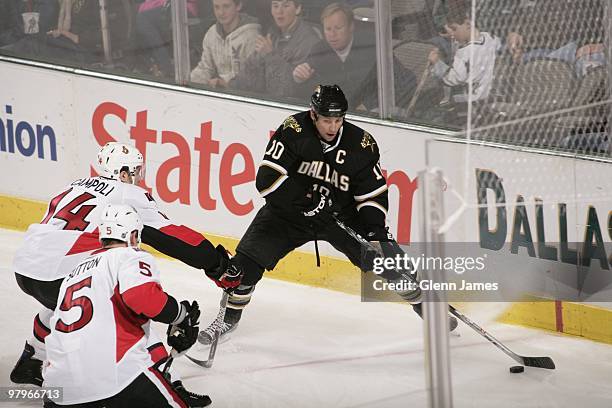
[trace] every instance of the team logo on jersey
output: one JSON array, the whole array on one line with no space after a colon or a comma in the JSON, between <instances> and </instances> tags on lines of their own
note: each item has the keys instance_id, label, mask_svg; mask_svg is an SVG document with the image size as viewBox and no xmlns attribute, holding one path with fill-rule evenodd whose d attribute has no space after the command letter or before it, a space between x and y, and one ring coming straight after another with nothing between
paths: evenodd
<instances>
[{"instance_id":1,"label":"team logo on jersey","mask_svg":"<svg viewBox=\"0 0 612 408\"><path fill-rule=\"evenodd\" d=\"M376 144L373 138L368 132L364 131L363 137L361 143L362 148L365 149L369 147L371 148L372 152L374 152L374 147Z\"/></svg>"},{"instance_id":2,"label":"team logo on jersey","mask_svg":"<svg viewBox=\"0 0 612 408\"><path fill-rule=\"evenodd\" d=\"M290 128L294 130L295 132L299 133L303 130L297 121L293 116L288 116L283 123L283 130Z\"/></svg>"}]
</instances>

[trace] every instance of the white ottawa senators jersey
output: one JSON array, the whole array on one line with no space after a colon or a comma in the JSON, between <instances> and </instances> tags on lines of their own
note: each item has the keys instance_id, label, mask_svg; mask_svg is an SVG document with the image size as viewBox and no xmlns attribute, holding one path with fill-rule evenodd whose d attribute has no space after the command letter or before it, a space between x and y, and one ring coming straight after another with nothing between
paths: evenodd
<instances>
[{"instance_id":1,"label":"white ottawa senators jersey","mask_svg":"<svg viewBox=\"0 0 612 408\"><path fill-rule=\"evenodd\" d=\"M144 225L158 229L171 224L159 210L152 196L143 188L116 180L99 177L79 179L67 186L65 190L51 200L45 218L38 224L32 224L27 230L23 245L16 253L14 261L14 272L40 281L50 281L63 278L83 257L87 252L100 247L96 225L100 218L100 212L109 204L128 204L136 209Z\"/></svg>"},{"instance_id":2,"label":"white ottawa senators jersey","mask_svg":"<svg viewBox=\"0 0 612 408\"><path fill-rule=\"evenodd\" d=\"M117 394L153 364L146 346L150 335L150 320L145 316L156 316L163 308L169 296L161 289L158 270L154 258L148 253L132 247L121 247L95 251L75 267L62 283L56 308L50 322L51 333L46 339L47 359L43 372L44 386L63 387L63 404L73 404L104 399Z\"/></svg>"}]
</instances>

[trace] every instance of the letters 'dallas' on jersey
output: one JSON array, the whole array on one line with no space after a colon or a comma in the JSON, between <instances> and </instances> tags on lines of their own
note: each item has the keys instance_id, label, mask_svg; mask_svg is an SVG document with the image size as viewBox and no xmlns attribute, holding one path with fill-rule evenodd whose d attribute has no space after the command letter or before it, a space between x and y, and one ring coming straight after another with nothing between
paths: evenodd
<instances>
[{"instance_id":1,"label":"letters 'dallas' on jersey","mask_svg":"<svg viewBox=\"0 0 612 408\"><path fill-rule=\"evenodd\" d=\"M288 117L277 130L269 142L256 179L257 188L270 205L278 209L290 211L291 204L305 196L308 191L314 188L331 197L337 210L342 218L349 218L359 214L364 224L384 226L388 203L387 186L379 162L379 150L374 138L367 132L345 120L335 140L328 144L320 140L310 115L310 110Z\"/></svg>"}]
</instances>

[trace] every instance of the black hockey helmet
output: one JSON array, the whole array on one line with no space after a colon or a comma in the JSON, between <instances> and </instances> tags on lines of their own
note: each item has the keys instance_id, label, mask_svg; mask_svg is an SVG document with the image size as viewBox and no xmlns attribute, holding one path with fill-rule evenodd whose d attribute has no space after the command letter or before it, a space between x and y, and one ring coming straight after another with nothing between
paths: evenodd
<instances>
[{"instance_id":1,"label":"black hockey helmet","mask_svg":"<svg viewBox=\"0 0 612 408\"><path fill-rule=\"evenodd\" d=\"M318 85L315 90L311 98L311 107L316 114L328 117L337 117L344 116L348 109L348 102L342 90L336 85Z\"/></svg>"}]
</instances>

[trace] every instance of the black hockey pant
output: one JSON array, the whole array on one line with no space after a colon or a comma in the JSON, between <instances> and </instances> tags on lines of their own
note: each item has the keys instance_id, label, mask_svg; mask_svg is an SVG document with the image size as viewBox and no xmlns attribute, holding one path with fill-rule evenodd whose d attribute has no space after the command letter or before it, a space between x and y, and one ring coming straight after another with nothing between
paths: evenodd
<instances>
[{"instance_id":1,"label":"black hockey pant","mask_svg":"<svg viewBox=\"0 0 612 408\"><path fill-rule=\"evenodd\" d=\"M181 407L188 407L187 403L184 402L170 384L156 368L150 368L147 372L140 375L122 391L112 397L102 400L79 404L67 405L61 405L48 401L44 402L44 408L56 408L60 407L81 408L124 408Z\"/></svg>"},{"instance_id":2,"label":"black hockey pant","mask_svg":"<svg viewBox=\"0 0 612 408\"><path fill-rule=\"evenodd\" d=\"M34 279L15 273L16 281L23 292L33 297L49 310L54 310L56 306L60 288L63 279L64 278L52 281L42 281Z\"/></svg>"},{"instance_id":3,"label":"black hockey pant","mask_svg":"<svg viewBox=\"0 0 612 408\"><path fill-rule=\"evenodd\" d=\"M362 247L335 223L331 223L316 231L308 226L280 217L270 209L269 205L265 205L259 211L240 241L236 251L242 265L245 271L245 275L242 281L243 285L253 286L260 280L265 270L272 270L281 259L296 248L308 242L316 240L329 242L334 248L346 255L353 264L361 268L362 262ZM362 229L355 218L345 223L359 233L363 233Z\"/></svg>"}]
</instances>

